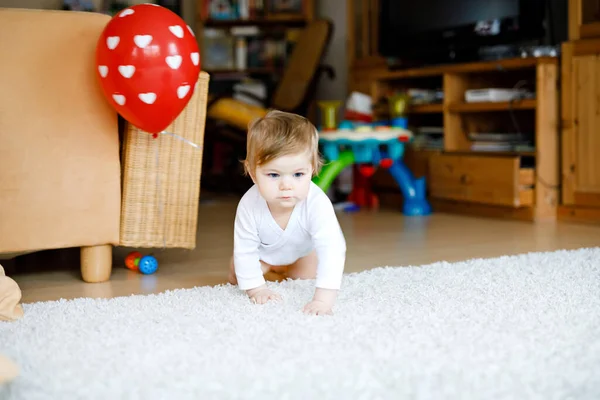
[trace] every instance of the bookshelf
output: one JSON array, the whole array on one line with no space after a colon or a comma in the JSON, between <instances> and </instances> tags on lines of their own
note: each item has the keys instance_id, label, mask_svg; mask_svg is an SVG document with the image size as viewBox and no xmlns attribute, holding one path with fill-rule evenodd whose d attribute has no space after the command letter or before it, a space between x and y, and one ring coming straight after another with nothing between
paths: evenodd
<instances>
[{"instance_id":1,"label":"bookshelf","mask_svg":"<svg viewBox=\"0 0 600 400\"><path fill-rule=\"evenodd\" d=\"M277 80L285 67L297 36L303 27L315 17L314 0L198 0L197 6L198 14L197 30L203 63L203 70L211 74L212 79L233 79L237 76L241 79L248 76L261 80Z\"/></svg>"},{"instance_id":2,"label":"bookshelf","mask_svg":"<svg viewBox=\"0 0 600 400\"><path fill-rule=\"evenodd\" d=\"M427 90L441 95L421 99L419 104L410 104L408 108L409 124L417 138L406 152L406 162L416 175L426 175L430 202L436 211L527 220L556 219L559 181L558 104L558 59L546 57L477 62L399 70L381 71L372 77L371 90L376 118L387 118L389 96L399 92L412 93ZM523 88L531 93L513 101L465 102L466 90L484 88ZM379 195L382 203L401 204L395 183L384 174L373 176L373 188ZM437 128L441 139L431 140L419 129L428 126Z\"/></svg>"}]
</instances>

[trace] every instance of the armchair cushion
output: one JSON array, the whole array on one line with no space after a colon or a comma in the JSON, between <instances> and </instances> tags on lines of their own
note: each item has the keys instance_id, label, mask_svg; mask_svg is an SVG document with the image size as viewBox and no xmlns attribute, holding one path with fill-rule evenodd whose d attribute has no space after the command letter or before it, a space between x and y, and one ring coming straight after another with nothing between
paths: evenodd
<instances>
[{"instance_id":1,"label":"armchair cushion","mask_svg":"<svg viewBox=\"0 0 600 400\"><path fill-rule=\"evenodd\" d=\"M102 14L66 11L0 9L0 135L0 239L0 253L105 244L118 244L120 212L120 176L117 114L106 101L96 80L94 59L97 39L110 17Z\"/></svg>"}]
</instances>

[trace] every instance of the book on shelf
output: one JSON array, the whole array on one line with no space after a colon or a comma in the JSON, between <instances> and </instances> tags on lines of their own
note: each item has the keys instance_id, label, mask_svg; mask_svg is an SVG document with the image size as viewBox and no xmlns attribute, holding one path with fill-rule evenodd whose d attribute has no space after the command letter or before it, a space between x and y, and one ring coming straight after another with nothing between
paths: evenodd
<instances>
[{"instance_id":1,"label":"book on shelf","mask_svg":"<svg viewBox=\"0 0 600 400\"><path fill-rule=\"evenodd\" d=\"M467 136L471 142L471 150L476 151L531 151L535 151L535 149L531 135L527 135L518 133L492 133L471 133Z\"/></svg>"},{"instance_id":2,"label":"book on shelf","mask_svg":"<svg viewBox=\"0 0 600 400\"><path fill-rule=\"evenodd\" d=\"M245 27L236 27L229 29L205 29L203 40L204 53L203 58L204 68L208 70L237 70L242 71L255 69L268 69L276 72L285 66L295 43L299 32L297 29L289 29L284 32L264 32L254 25Z\"/></svg>"},{"instance_id":3,"label":"book on shelf","mask_svg":"<svg viewBox=\"0 0 600 400\"><path fill-rule=\"evenodd\" d=\"M204 0L200 12L202 20L228 21L245 20L260 20L269 17L283 17L287 16L302 17L306 11L309 0Z\"/></svg>"},{"instance_id":4,"label":"book on shelf","mask_svg":"<svg viewBox=\"0 0 600 400\"><path fill-rule=\"evenodd\" d=\"M444 146L444 131L443 127L433 126L421 126L414 128L414 138L411 147L416 150L443 150Z\"/></svg>"},{"instance_id":5,"label":"book on shelf","mask_svg":"<svg viewBox=\"0 0 600 400\"><path fill-rule=\"evenodd\" d=\"M515 133L469 133L468 137L471 143L468 150L482 152L534 152L535 148L533 140L526 135ZM442 127L424 126L420 126L413 129L415 135L411 145L412 148L418 150L444 150L444 130Z\"/></svg>"},{"instance_id":6,"label":"book on shelf","mask_svg":"<svg viewBox=\"0 0 600 400\"><path fill-rule=\"evenodd\" d=\"M200 11L201 20L224 20L228 21L233 20L241 20L261 18L265 16L265 0L204 0L202 3L202 8Z\"/></svg>"}]
</instances>

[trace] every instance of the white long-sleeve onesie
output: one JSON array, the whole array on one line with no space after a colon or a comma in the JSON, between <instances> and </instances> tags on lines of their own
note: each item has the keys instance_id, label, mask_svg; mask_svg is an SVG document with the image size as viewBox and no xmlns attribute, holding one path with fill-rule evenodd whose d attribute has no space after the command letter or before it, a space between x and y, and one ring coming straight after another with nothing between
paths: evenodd
<instances>
[{"instance_id":1,"label":"white long-sleeve onesie","mask_svg":"<svg viewBox=\"0 0 600 400\"><path fill-rule=\"evenodd\" d=\"M272 216L265 200L260 194L256 185L252 187L244 194L237 207L234 229L234 266L239 288L246 291L266 283L261 269L260 260L271 265L288 265L305 256L315 248L318 260L316 279L316 287L327 289L340 289L345 262L346 246L345 239L330 200L320 187L311 182L307 198L295 206L285 230L280 227Z\"/></svg>"}]
</instances>

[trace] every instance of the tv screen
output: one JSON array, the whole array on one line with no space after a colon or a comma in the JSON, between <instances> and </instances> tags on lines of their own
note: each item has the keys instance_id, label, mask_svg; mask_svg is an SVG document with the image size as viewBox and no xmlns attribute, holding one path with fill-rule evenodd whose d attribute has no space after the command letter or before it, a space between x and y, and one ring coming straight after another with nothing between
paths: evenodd
<instances>
[{"instance_id":1,"label":"tv screen","mask_svg":"<svg viewBox=\"0 0 600 400\"><path fill-rule=\"evenodd\" d=\"M407 1L389 0L380 0L379 33L379 53L385 57L422 61L440 62L474 58L481 46L510 45L521 41L541 39L545 35L544 21L547 0L411 0Z\"/></svg>"},{"instance_id":2,"label":"tv screen","mask_svg":"<svg viewBox=\"0 0 600 400\"><path fill-rule=\"evenodd\" d=\"M419 0L415 1L386 1L388 9L385 15L389 16L389 23L398 28L396 34L408 36L412 34L421 33L434 30L442 30L460 27L465 25L474 24L479 21L508 18L509 17L519 18L519 0Z\"/></svg>"}]
</instances>

